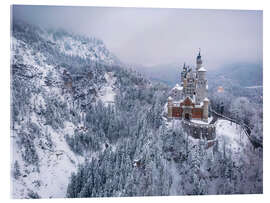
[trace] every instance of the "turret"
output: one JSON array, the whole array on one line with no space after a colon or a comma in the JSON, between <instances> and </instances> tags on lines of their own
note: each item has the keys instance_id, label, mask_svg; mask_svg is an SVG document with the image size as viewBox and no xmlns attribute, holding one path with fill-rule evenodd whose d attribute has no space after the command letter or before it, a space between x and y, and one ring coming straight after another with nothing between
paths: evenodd
<instances>
[{"instance_id":1,"label":"turret","mask_svg":"<svg viewBox=\"0 0 270 203\"><path fill-rule=\"evenodd\" d=\"M183 66L183 71L186 71L186 67L185 62Z\"/></svg>"},{"instance_id":2,"label":"turret","mask_svg":"<svg viewBox=\"0 0 270 203\"><path fill-rule=\"evenodd\" d=\"M187 72L187 69L185 63L184 63L182 72L181 73L181 83L182 85Z\"/></svg>"}]
</instances>

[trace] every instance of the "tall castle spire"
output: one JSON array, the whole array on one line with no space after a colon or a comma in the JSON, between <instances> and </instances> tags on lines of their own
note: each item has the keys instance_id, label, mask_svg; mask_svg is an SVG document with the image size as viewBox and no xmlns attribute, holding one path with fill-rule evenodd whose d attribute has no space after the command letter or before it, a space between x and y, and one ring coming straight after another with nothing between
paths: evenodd
<instances>
[{"instance_id":1,"label":"tall castle spire","mask_svg":"<svg viewBox=\"0 0 270 203\"><path fill-rule=\"evenodd\" d=\"M183 70L186 70L186 63L184 61Z\"/></svg>"},{"instance_id":2,"label":"tall castle spire","mask_svg":"<svg viewBox=\"0 0 270 203\"><path fill-rule=\"evenodd\" d=\"M199 47L199 52L197 57L196 60L196 68L197 72L202 66L202 65L201 52L200 54L201 50Z\"/></svg>"}]
</instances>

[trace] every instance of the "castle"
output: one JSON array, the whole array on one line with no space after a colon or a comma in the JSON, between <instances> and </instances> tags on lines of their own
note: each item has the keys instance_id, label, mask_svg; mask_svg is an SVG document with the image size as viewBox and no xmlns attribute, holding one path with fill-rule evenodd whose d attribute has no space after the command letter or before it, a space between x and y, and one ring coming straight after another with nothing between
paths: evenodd
<instances>
[{"instance_id":1,"label":"castle","mask_svg":"<svg viewBox=\"0 0 270 203\"><path fill-rule=\"evenodd\" d=\"M176 86L172 89L168 98L167 108L168 112L168 118L175 118L189 120L199 120L208 123L209 112L209 101L207 97L208 93L208 86L206 78L206 69L202 65L202 60L200 50L196 59L196 69L192 71L192 68L188 67L184 64L183 69L181 73L181 81L180 85L176 84Z\"/></svg>"}]
</instances>

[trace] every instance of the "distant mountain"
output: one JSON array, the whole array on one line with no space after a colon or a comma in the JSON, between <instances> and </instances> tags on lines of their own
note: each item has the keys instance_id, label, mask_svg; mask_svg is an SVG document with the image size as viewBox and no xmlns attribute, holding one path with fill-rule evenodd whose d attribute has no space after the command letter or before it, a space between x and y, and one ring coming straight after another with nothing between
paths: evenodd
<instances>
[{"instance_id":1,"label":"distant mountain","mask_svg":"<svg viewBox=\"0 0 270 203\"><path fill-rule=\"evenodd\" d=\"M144 76L153 81L160 82L161 82L168 85L172 87L173 86L177 83L179 83L180 77L180 72L182 69L181 65L174 63L172 64L164 64L152 66L135 65L130 65L131 68L143 74Z\"/></svg>"},{"instance_id":2,"label":"distant mountain","mask_svg":"<svg viewBox=\"0 0 270 203\"><path fill-rule=\"evenodd\" d=\"M224 66L216 70L214 70L210 72L208 72L208 76L210 80L215 79L220 81L221 82L227 82L229 81L239 85L240 86L244 87L251 86L261 86L263 83L263 68L261 64L249 63L236 63L234 64L224 65Z\"/></svg>"},{"instance_id":3,"label":"distant mountain","mask_svg":"<svg viewBox=\"0 0 270 203\"><path fill-rule=\"evenodd\" d=\"M223 83L233 83L240 86L244 87L249 86L255 86L262 85L262 80L263 76L262 65L253 63L233 63L235 64L224 65L217 69L212 70L208 70L207 77L209 80L209 85L224 85ZM180 82L180 73L182 70L182 64L172 63L174 64L165 64L147 67L141 65L137 65L129 66L133 69L141 73L153 81L157 81L162 82L170 86L174 86L175 84Z\"/></svg>"}]
</instances>

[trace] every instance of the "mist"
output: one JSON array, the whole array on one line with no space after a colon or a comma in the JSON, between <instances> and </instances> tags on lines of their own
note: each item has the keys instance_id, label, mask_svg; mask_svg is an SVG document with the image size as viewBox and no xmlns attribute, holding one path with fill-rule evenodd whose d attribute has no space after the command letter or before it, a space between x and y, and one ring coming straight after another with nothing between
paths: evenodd
<instances>
[{"instance_id":1,"label":"mist","mask_svg":"<svg viewBox=\"0 0 270 203\"><path fill-rule=\"evenodd\" d=\"M71 32L88 36L93 36L103 40L108 49L116 55L122 62L130 64L140 64L146 66L152 67L159 64L186 63L195 66L195 58L200 47L204 66L208 69L218 68L225 64L237 62L254 63L261 63L263 55L262 46L262 19L263 15L262 11L242 10L211 10L189 9L169 9L147 8L125 8L91 7L45 6L35 6L15 5L11 7L13 20L19 19L31 24L46 28L60 29L64 29Z\"/></svg>"}]
</instances>

